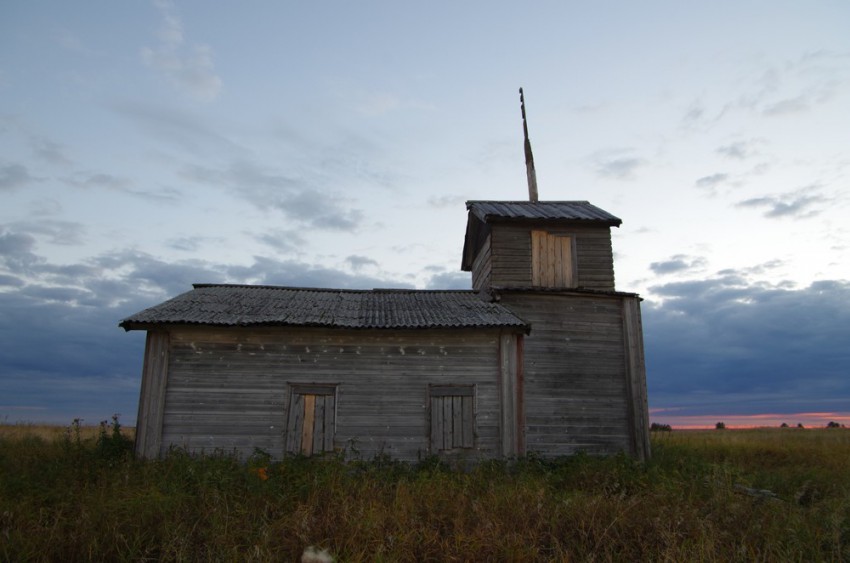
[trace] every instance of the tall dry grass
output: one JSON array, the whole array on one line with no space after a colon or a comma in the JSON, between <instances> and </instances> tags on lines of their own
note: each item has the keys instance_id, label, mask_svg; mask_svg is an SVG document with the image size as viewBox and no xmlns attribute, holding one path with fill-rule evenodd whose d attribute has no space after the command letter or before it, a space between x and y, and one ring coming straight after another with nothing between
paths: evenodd
<instances>
[{"instance_id":1,"label":"tall dry grass","mask_svg":"<svg viewBox=\"0 0 850 563\"><path fill-rule=\"evenodd\" d=\"M850 560L850 430L776 431L673 432L653 437L654 459L645 465L622 456L599 458L583 456L548 461L535 458L485 463L467 472L452 471L431 457L414 466L382 458L366 462L297 458L274 462L260 453L245 464L225 455L193 457L176 450L162 461L136 461L127 456L126 442L109 433L87 438L0 435L0 560L140 560L144 559L294 561L310 545L326 549L341 561L448 561L486 560L517 561ZM772 490L777 499L749 495L744 488Z\"/></svg>"}]
</instances>

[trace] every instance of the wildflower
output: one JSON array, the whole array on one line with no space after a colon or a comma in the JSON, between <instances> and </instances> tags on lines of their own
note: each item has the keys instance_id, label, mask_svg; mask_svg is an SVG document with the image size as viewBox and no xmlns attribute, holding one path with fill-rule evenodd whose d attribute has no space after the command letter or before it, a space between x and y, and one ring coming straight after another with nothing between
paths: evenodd
<instances>
[{"instance_id":1,"label":"wildflower","mask_svg":"<svg viewBox=\"0 0 850 563\"><path fill-rule=\"evenodd\" d=\"M250 470L255 473L260 480L265 481L269 479L268 471L268 467L263 467L259 468L254 468Z\"/></svg>"}]
</instances>

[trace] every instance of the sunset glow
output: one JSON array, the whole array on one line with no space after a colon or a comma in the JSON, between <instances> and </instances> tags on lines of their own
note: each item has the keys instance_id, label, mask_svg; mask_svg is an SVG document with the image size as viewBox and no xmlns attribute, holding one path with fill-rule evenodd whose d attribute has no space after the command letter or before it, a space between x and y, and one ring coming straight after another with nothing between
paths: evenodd
<instances>
[{"instance_id":1,"label":"sunset glow","mask_svg":"<svg viewBox=\"0 0 850 563\"><path fill-rule=\"evenodd\" d=\"M748 415L734 414L682 415L674 414L677 409L650 409L650 421L661 424L668 424L674 429L714 429L717 422L723 422L727 429L766 427L779 427L783 422L790 427L796 427L800 423L806 428L826 427L829 422L835 422L850 427L850 412L816 412L783 414L775 413L769 413Z\"/></svg>"}]
</instances>

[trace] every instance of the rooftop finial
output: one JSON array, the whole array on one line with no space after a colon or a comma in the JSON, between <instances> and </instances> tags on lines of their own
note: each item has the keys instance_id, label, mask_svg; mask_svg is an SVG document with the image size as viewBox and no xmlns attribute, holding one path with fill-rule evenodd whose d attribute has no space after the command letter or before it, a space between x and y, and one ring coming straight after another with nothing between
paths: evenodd
<instances>
[{"instance_id":1,"label":"rooftop finial","mask_svg":"<svg viewBox=\"0 0 850 563\"><path fill-rule=\"evenodd\" d=\"M521 111L523 123L525 160L526 164L528 184L529 194L529 200L532 202L538 202L538 193L536 175L534 164L533 157L528 131L526 114L523 90L521 87L519 90L521 105Z\"/></svg>"}]
</instances>

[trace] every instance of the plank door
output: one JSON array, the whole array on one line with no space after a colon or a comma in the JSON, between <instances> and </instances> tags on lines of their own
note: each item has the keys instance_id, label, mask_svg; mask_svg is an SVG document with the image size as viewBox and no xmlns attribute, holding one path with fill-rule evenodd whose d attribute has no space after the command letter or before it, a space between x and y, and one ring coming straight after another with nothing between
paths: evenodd
<instances>
[{"instance_id":1,"label":"plank door","mask_svg":"<svg viewBox=\"0 0 850 563\"><path fill-rule=\"evenodd\" d=\"M575 287L576 282L574 262L573 241L571 236L563 234L555 234L538 230L531 231L532 239L532 285L536 287Z\"/></svg>"},{"instance_id":2,"label":"plank door","mask_svg":"<svg viewBox=\"0 0 850 563\"><path fill-rule=\"evenodd\" d=\"M290 398L287 424L286 451L290 453L310 455L334 451L335 417L335 386L329 385L292 385L290 389Z\"/></svg>"},{"instance_id":3,"label":"plank door","mask_svg":"<svg viewBox=\"0 0 850 563\"><path fill-rule=\"evenodd\" d=\"M474 447L474 386L443 385L430 387L430 406L431 422L430 441L432 454L441 451Z\"/></svg>"}]
</instances>

